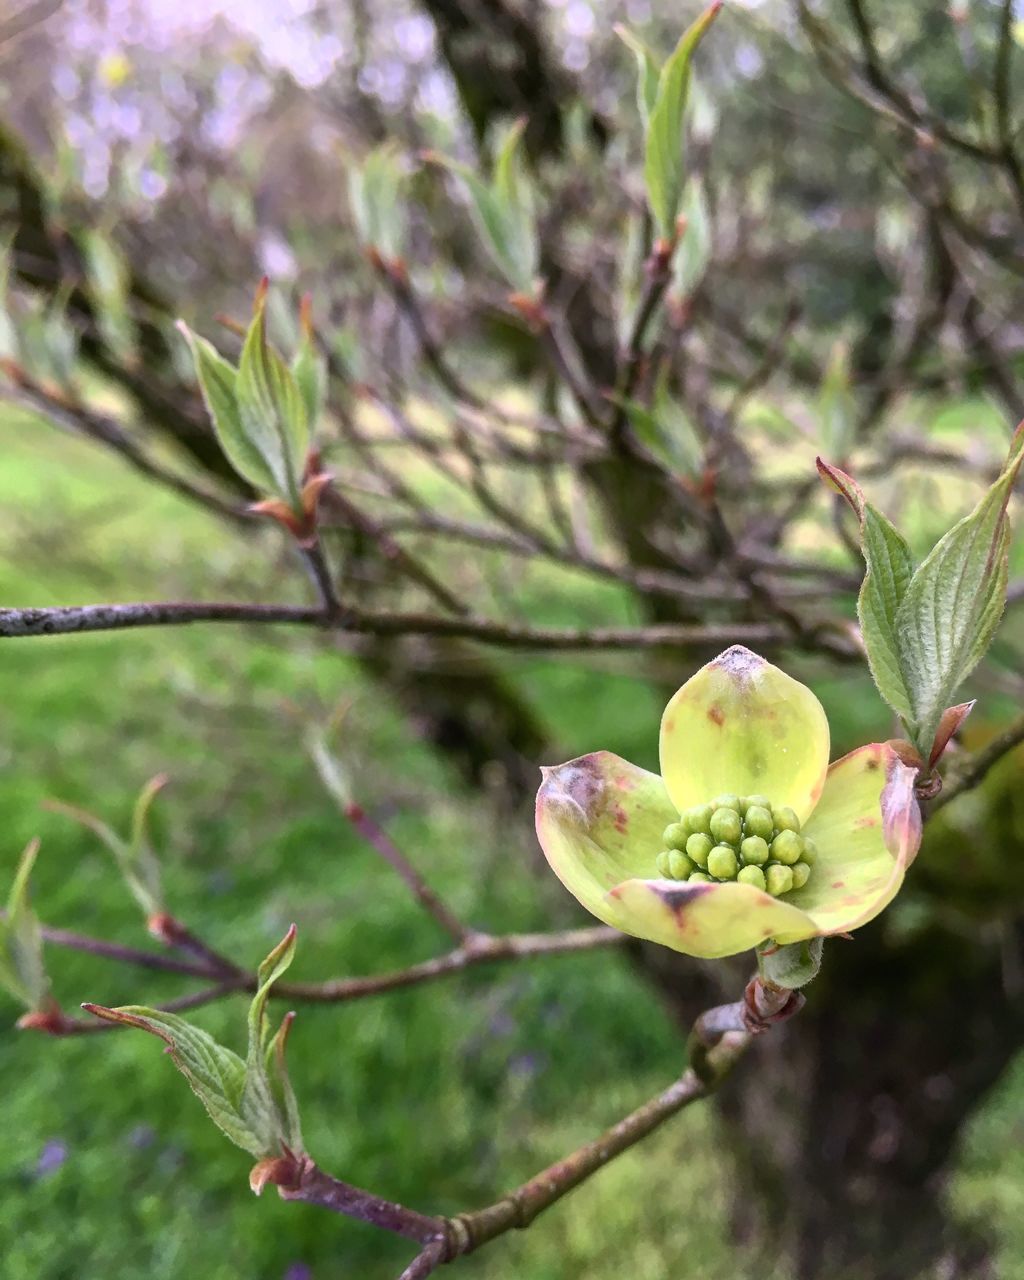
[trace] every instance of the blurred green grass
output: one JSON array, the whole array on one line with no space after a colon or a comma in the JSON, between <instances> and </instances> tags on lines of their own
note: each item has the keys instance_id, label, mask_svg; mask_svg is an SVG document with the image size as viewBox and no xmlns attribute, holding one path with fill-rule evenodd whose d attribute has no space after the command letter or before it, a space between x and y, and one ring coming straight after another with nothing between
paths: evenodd
<instances>
[{"instance_id":1,"label":"blurred green grass","mask_svg":"<svg viewBox=\"0 0 1024 1280\"><path fill-rule=\"evenodd\" d=\"M391 832L464 918L491 930L556 927L576 920L571 904L537 868L530 832L497 827L349 659L306 633L209 628L70 637L3 645L0 798L5 824L0 860L5 882L26 839L43 837L34 898L46 922L146 946L142 924L108 857L92 836L39 806L47 796L85 805L121 825L142 782L166 768L173 782L156 806L156 831L172 908L218 946L253 966L294 919L301 928L297 978L397 968L444 948L444 940L330 807L301 748L302 715L345 702L344 757L360 801L384 815ZM302 1008L290 1050L311 1153L337 1175L430 1211L451 1212L481 1204L591 1136L662 1086L679 1071L682 1045L651 992L621 956L608 952L474 972L444 983L335 1008ZM410 1254L407 1246L355 1223L247 1191L248 1159L217 1134L155 1043L131 1032L55 1042L8 1030L18 1010L4 1003L0 1072L6 1140L0 1160L0 1247L8 1280L68 1280L94 1276L271 1280L347 1276L392 1280ZM244 539L81 443L6 411L0 425L0 601L25 605L153 597L281 598L296 590L273 532ZM730 1243L728 1162L711 1112L696 1108L612 1166L526 1231L461 1264L461 1274L501 1280L728 1278L772 1280L772 1262ZM599 680L582 663L515 658L512 669L571 751L601 743L650 763L659 696L623 664L610 664ZM1024 1274L1021 1143L1007 1150L1006 1125L1019 1124L1024 1078L1018 1070L971 1127L952 1203L997 1226L1008 1276ZM60 1001L153 1002L182 990L180 983L50 949L51 969ZM536 588L552 621L626 610L614 592L571 598L553 580ZM236 1001L198 1012L195 1021L238 1047L245 1006ZM885 720L870 701L842 722L850 737ZM835 684L820 687L831 712L865 704Z\"/></svg>"}]
</instances>

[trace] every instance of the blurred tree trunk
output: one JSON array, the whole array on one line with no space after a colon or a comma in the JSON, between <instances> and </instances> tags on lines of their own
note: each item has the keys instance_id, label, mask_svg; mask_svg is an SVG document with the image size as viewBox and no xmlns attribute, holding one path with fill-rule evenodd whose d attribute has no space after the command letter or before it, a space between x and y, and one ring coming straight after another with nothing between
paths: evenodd
<instances>
[{"instance_id":1,"label":"blurred tree trunk","mask_svg":"<svg viewBox=\"0 0 1024 1280\"><path fill-rule=\"evenodd\" d=\"M435 25L441 52L451 72L462 103L479 143L496 120L527 117L526 146L534 159L560 151L562 143L562 112L577 94L573 79L558 65L542 31L542 5L511 0L422 0L422 6ZM596 137L604 141L607 128L596 114L591 114L591 126Z\"/></svg>"},{"instance_id":2,"label":"blurred tree trunk","mask_svg":"<svg viewBox=\"0 0 1024 1280\"><path fill-rule=\"evenodd\" d=\"M720 1098L744 1180L755 1196L741 1193L738 1229L749 1234L750 1218L789 1252L800 1280L844 1276L888 1280L936 1274L960 1278L993 1276L990 1241L976 1228L952 1221L944 1196L945 1182L964 1124L1019 1050L1024 1036L1024 1007L1006 986L1001 948L970 941L935 924L904 943L884 940L882 921L847 943L838 939L827 946L827 961L800 1017L756 1046L740 1077ZM1015 946L1024 944L1024 927L1018 924Z\"/></svg>"}]
</instances>

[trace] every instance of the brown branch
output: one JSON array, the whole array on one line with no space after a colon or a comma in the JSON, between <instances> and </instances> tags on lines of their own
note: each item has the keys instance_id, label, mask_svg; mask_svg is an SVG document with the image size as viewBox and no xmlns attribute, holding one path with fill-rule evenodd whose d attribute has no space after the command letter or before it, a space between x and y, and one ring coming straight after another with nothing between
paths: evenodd
<instances>
[{"instance_id":1,"label":"brown branch","mask_svg":"<svg viewBox=\"0 0 1024 1280\"><path fill-rule=\"evenodd\" d=\"M980 784L991 769L1008 753L1024 741L1024 714L1022 714L983 748L952 763L943 780L943 789L927 806L927 815L931 816L964 792Z\"/></svg>"},{"instance_id":2,"label":"brown branch","mask_svg":"<svg viewBox=\"0 0 1024 1280\"><path fill-rule=\"evenodd\" d=\"M644 341L647 331L660 306L671 277L671 250L664 252L655 249L645 264L646 279L632 327L626 342L616 387L616 402L609 432L614 440L620 436L627 422L627 412L622 402L631 396L643 367L644 355Z\"/></svg>"},{"instance_id":3,"label":"brown branch","mask_svg":"<svg viewBox=\"0 0 1024 1280\"><path fill-rule=\"evenodd\" d=\"M424 1280L440 1265L445 1261L445 1244L443 1240L435 1240L424 1248L401 1274L398 1280Z\"/></svg>"},{"instance_id":4,"label":"brown branch","mask_svg":"<svg viewBox=\"0 0 1024 1280\"><path fill-rule=\"evenodd\" d=\"M40 930L43 941L53 945L94 955L132 966L196 977L211 977L208 965L190 962L155 952L147 951L62 929L43 925Z\"/></svg>"},{"instance_id":5,"label":"brown branch","mask_svg":"<svg viewBox=\"0 0 1024 1280\"><path fill-rule=\"evenodd\" d=\"M320 982L276 982L270 997L296 1002L337 1003L368 997L452 975L471 967L494 962L583 951L625 944L629 939L618 931L602 925L561 931L499 935L467 931L458 948L402 969L373 975L332 979ZM256 989L256 976L233 966L230 972L209 964L196 964L67 931L44 926L41 933L45 942L140 967L216 980L222 994L253 993ZM217 953L206 947L207 954L217 957Z\"/></svg>"},{"instance_id":6,"label":"brown branch","mask_svg":"<svg viewBox=\"0 0 1024 1280\"><path fill-rule=\"evenodd\" d=\"M755 978L749 985L744 1000L704 1014L695 1026L693 1042L701 1046L700 1071L689 1067L673 1084L589 1143L551 1165L487 1207L448 1219L429 1217L332 1178L305 1156L286 1172L279 1190L283 1199L304 1201L372 1224L417 1241L425 1246L399 1280L428 1276L440 1263L468 1254L511 1230L528 1227L537 1216L694 1102L707 1097L723 1082L756 1035L796 1011L803 1002L797 993L782 990Z\"/></svg>"},{"instance_id":7,"label":"brown branch","mask_svg":"<svg viewBox=\"0 0 1024 1280\"><path fill-rule=\"evenodd\" d=\"M340 796L335 796L342 813L356 831L392 868L405 884L421 907L458 943L463 943L473 936L473 932L462 923L424 879L382 827L358 803L342 803Z\"/></svg>"},{"instance_id":8,"label":"brown branch","mask_svg":"<svg viewBox=\"0 0 1024 1280\"><path fill-rule=\"evenodd\" d=\"M144 603L0 609L0 638L17 638L211 622L302 625L375 636L448 636L511 648L551 650L626 649L725 643L781 644L793 638L787 629L775 623L667 624L633 627L564 628L519 626L494 619L474 617L442 617L424 613L378 613L347 608L337 620L328 619L321 607L213 602L148 602Z\"/></svg>"},{"instance_id":9,"label":"brown branch","mask_svg":"<svg viewBox=\"0 0 1024 1280\"><path fill-rule=\"evenodd\" d=\"M536 545L517 535L492 526L473 523L431 513L423 515L395 516L386 523L392 531L417 533L427 536L446 537L525 558L543 559L630 586L646 593L675 596L705 604L715 602L742 603L748 598L742 586L714 579L696 579L666 570L635 568L627 564L604 560L583 550L578 546Z\"/></svg>"},{"instance_id":10,"label":"brown branch","mask_svg":"<svg viewBox=\"0 0 1024 1280\"><path fill-rule=\"evenodd\" d=\"M53 1019L47 1022L37 1021L30 1024L57 1037L88 1035L116 1030L121 1024L92 1017L85 1019L70 1017L60 1010L49 1016ZM213 1003L238 989L232 982L226 981L175 998L154 1007L160 1012L180 1013Z\"/></svg>"},{"instance_id":11,"label":"brown branch","mask_svg":"<svg viewBox=\"0 0 1024 1280\"><path fill-rule=\"evenodd\" d=\"M397 971L363 977L349 977L317 983L278 982L270 994L281 999L318 1003L337 1003L379 994L454 974L477 965L544 955L565 953L623 944L629 940L616 930L603 926L594 926L554 933L515 934L505 935L472 934L462 945L444 954ZM246 989L255 989L250 978Z\"/></svg>"},{"instance_id":12,"label":"brown branch","mask_svg":"<svg viewBox=\"0 0 1024 1280\"><path fill-rule=\"evenodd\" d=\"M252 523L252 518L243 507L195 483L159 462L114 418L57 394L33 379L27 371L8 362L4 368L14 384L14 392L0 387L0 397L22 405L42 416L59 429L74 435L82 436L117 453L135 470L195 504L237 525Z\"/></svg>"}]
</instances>

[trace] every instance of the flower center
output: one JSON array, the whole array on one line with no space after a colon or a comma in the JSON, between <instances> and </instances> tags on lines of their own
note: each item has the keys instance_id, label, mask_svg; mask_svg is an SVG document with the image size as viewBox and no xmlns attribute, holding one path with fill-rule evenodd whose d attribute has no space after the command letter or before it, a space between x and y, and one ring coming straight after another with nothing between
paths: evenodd
<instances>
[{"instance_id":1,"label":"flower center","mask_svg":"<svg viewBox=\"0 0 1024 1280\"><path fill-rule=\"evenodd\" d=\"M679 820L669 825L663 834L664 848L657 856L656 865L660 877L697 883L736 881L751 885L778 898L807 884L817 852L813 841L800 833L800 822L791 808L773 805L767 797L722 795L707 804L680 813Z\"/></svg>"}]
</instances>

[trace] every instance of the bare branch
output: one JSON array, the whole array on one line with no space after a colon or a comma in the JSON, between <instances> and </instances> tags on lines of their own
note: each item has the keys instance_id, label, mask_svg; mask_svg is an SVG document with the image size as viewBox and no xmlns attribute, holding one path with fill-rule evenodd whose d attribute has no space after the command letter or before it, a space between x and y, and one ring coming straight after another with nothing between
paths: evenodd
<instances>
[{"instance_id":1,"label":"bare branch","mask_svg":"<svg viewBox=\"0 0 1024 1280\"><path fill-rule=\"evenodd\" d=\"M782 644L793 638L787 629L775 623L668 624L634 627L563 628L518 626L494 619L471 617L441 617L423 613L377 613L346 608L337 620L328 619L321 607L213 602L148 602L125 604L0 609L0 638L17 638L211 622L302 625L377 636L430 635L471 639L504 647L549 650L649 648L722 643Z\"/></svg>"},{"instance_id":2,"label":"bare branch","mask_svg":"<svg viewBox=\"0 0 1024 1280\"><path fill-rule=\"evenodd\" d=\"M943 781L943 789L928 805L927 814L931 816L962 793L980 784L991 769L1008 753L1024 741L1024 714L1022 714L983 748L958 760L951 765Z\"/></svg>"},{"instance_id":3,"label":"bare branch","mask_svg":"<svg viewBox=\"0 0 1024 1280\"><path fill-rule=\"evenodd\" d=\"M543 1170L489 1206L448 1219L431 1218L332 1178L306 1157L296 1163L294 1180L279 1188L282 1198L315 1204L421 1242L427 1246L404 1273L404 1278L428 1275L440 1263L468 1254L511 1230L528 1227L537 1216L692 1103L708 1096L723 1082L756 1035L798 1010L802 1003L800 995L753 978L742 1001L705 1013L694 1027L694 1041L701 1046L700 1073L690 1067L673 1084L594 1140Z\"/></svg>"}]
</instances>

